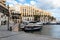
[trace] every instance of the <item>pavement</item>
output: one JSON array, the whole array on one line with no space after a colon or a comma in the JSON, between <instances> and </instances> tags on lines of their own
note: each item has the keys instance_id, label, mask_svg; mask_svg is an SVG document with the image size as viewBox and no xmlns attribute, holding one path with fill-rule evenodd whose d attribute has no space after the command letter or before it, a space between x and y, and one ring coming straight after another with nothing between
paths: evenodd
<instances>
[{"instance_id":1,"label":"pavement","mask_svg":"<svg viewBox=\"0 0 60 40\"><path fill-rule=\"evenodd\" d=\"M22 31L18 32L9 31L7 30L7 26L1 26L0 29L0 40L60 40L60 39L57 39L49 37L43 35L39 35L38 33L38 35L31 33L27 33Z\"/></svg>"}]
</instances>

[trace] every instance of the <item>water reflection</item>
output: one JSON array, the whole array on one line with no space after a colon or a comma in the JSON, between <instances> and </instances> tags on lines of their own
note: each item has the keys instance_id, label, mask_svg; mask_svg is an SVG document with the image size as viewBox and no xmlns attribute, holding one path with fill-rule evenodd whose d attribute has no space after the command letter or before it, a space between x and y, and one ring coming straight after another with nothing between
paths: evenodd
<instances>
[{"instance_id":1,"label":"water reflection","mask_svg":"<svg viewBox=\"0 0 60 40\"><path fill-rule=\"evenodd\" d=\"M37 34L46 35L50 36L54 38L60 38L60 25L45 25L42 30L41 32L39 31L33 33Z\"/></svg>"}]
</instances>

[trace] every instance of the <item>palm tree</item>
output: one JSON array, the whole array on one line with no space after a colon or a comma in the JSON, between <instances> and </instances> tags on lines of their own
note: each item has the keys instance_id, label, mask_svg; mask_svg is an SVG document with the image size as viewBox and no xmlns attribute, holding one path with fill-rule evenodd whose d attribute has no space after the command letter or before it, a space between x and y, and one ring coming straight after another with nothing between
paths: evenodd
<instances>
[{"instance_id":1,"label":"palm tree","mask_svg":"<svg viewBox=\"0 0 60 40\"><path fill-rule=\"evenodd\" d=\"M50 15L46 16L48 17L48 22L50 20L51 22L50 18L51 20L51 16Z\"/></svg>"},{"instance_id":2,"label":"palm tree","mask_svg":"<svg viewBox=\"0 0 60 40\"><path fill-rule=\"evenodd\" d=\"M40 15L34 15L34 19L35 21L39 21L40 17Z\"/></svg>"},{"instance_id":3,"label":"palm tree","mask_svg":"<svg viewBox=\"0 0 60 40\"><path fill-rule=\"evenodd\" d=\"M57 19L52 16L51 18L51 22L52 21Z\"/></svg>"}]
</instances>

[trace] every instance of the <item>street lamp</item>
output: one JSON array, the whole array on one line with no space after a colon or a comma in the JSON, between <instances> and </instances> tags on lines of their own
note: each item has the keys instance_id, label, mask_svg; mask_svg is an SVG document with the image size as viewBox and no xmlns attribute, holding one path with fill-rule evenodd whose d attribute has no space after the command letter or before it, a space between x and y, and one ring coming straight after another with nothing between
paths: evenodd
<instances>
[{"instance_id":1,"label":"street lamp","mask_svg":"<svg viewBox=\"0 0 60 40\"><path fill-rule=\"evenodd\" d=\"M9 31L9 4L8 7L8 24L7 28Z\"/></svg>"}]
</instances>

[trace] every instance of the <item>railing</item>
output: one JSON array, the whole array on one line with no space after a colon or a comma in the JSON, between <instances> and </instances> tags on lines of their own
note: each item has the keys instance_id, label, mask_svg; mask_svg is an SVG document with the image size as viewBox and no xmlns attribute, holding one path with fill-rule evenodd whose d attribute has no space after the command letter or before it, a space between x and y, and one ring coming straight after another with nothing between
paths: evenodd
<instances>
[{"instance_id":1,"label":"railing","mask_svg":"<svg viewBox=\"0 0 60 40\"><path fill-rule=\"evenodd\" d=\"M7 9L9 9L1 2L0 1L0 5Z\"/></svg>"}]
</instances>

